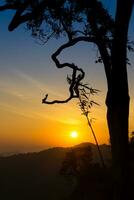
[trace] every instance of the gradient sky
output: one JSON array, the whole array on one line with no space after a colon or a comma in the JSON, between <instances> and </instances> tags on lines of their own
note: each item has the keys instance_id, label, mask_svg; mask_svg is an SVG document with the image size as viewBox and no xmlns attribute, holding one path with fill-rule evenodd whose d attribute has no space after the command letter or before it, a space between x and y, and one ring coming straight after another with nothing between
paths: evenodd
<instances>
[{"instance_id":1,"label":"gradient sky","mask_svg":"<svg viewBox=\"0 0 134 200\"><path fill-rule=\"evenodd\" d=\"M12 152L35 151L54 146L70 146L82 142L95 142L88 127L85 118L81 114L76 100L64 105L42 105L41 100L47 92L49 95L50 99L64 99L68 94L66 79L66 76L71 72L67 69L58 70L55 66L51 59L51 54L65 41L65 37L60 40L52 39L44 46L40 45L31 37L29 32L22 26L12 32L8 32L7 28L10 20L13 13L8 11L0 13L0 94L0 153L7 152ZM99 89L101 92L94 98L100 105L93 108L90 116L97 119L92 123L99 143L108 143L109 137L106 122L106 108L105 104L106 88L106 82L103 65L94 63L97 54L97 50L95 46L87 43L81 43L65 51L60 57L60 61L64 61L73 62L77 64L85 70L86 74L85 82L89 83L93 87ZM133 122L134 114L133 108L134 102L134 83L133 79L134 73L134 63L133 54L129 55L132 66L128 66L128 70L130 87L131 102L130 113L130 133L134 128ZM114 13L115 7L114 1L105 1L105 6L110 10L111 14ZM71 139L69 135L72 130L78 131L79 135L77 139ZM133 32L134 32L133 16L132 17L129 36L134 40Z\"/></svg>"}]
</instances>

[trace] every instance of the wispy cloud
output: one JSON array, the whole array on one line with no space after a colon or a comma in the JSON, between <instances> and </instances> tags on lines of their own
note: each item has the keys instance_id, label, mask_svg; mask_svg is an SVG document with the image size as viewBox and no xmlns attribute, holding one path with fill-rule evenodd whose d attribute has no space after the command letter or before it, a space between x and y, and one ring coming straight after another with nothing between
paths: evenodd
<instances>
[{"instance_id":1,"label":"wispy cloud","mask_svg":"<svg viewBox=\"0 0 134 200\"><path fill-rule=\"evenodd\" d=\"M29 99L29 95L28 97L26 94L20 93L22 92L15 90L18 88L14 89L9 88L5 87L2 87L4 88L0 88L1 93L6 94L4 95L12 96L21 100L26 101Z\"/></svg>"},{"instance_id":2,"label":"wispy cloud","mask_svg":"<svg viewBox=\"0 0 134 200\"><path fill-rule=\"evenodd\" d=\"M34 86L35 88L39 89L39 90L42 94L46 92L46 93L50 93L49 94L58 98L64 98L66 97L62 94L57 93L56 91L50 88L50 85L45 84L38 80L28 74L25 73L17 69L16 68L15 72L17 76L18 76L25 81L26 81L30 84Z\"/></svg>"},{"instance_id":3,"label":"wispy cloud","mask_svg":"<svg viewBox=\"0 0 134 200\"><path fill-rule=\"evenodd\" d=\"M17 107L14 106L6 103L0 103L0 109L5 110L11 113L13 113L17 115L22 116L26 118L37 119L42 119L42 118L46 119L47 117L39 112L38 111L34 111L31 109L27 110L26 108L25 110L21 108Z\"/></svg>"}]
</instances>

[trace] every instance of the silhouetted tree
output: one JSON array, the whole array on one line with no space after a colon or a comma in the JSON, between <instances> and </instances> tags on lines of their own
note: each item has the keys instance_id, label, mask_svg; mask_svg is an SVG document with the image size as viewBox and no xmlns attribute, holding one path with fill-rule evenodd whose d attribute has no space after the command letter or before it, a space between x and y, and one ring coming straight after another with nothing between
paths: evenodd
<instances>
[{"instance_id":1,"label":"silhouetted tree","mask_svg":"<svg viewBox=\"0 0 134 200\"><path fill-rule=\"evenodd\" d=\"M75 187L75 188L71 196L72 198L70 199L77 199L81 200L86 199L92 199L107 200L110 190L110 182L111 180L109 175L109 171L103 169L105 168L101 167L99 163L95 163L94 160L93 156L92 149L89 145L84 145L82 146L77 146L73 148L72 148L66 153L65 158L62 164L62 166L60 172L61 174L74 183ZM110 200L110 196L109 199Z\"/></svg>"},{"instance_id":2,"label":"silhouetted tree","mask_svg":"<svg viewBox=\"0 0 134 200\"><path fill-rule=\"evenodd\" d=\"M127 45L129 50L133 49L127 43L128 29L134 1L132 0L125 1L117 0L117 4L115 20L111 18L107 11L103 7L101 2L97 0L84 0L80 1L66 0L44 0L40 1L34 0L6 0L4 6L0 6L0 10L12 9L16 11L14 16L9 26L9 30L12 31L21 24L25 22L27 23L27 27L32 31L32 35L38 38L45 43L49 39L54 36L58 37L64 34L68 37L68 42L60 47L52 56L52 58L58 68L69 67L72 69L71 83L69 88L70 96L65 100L55 100L51 102L47 100L48 96L47 94L43 100L43 103L51 104L56 103L65 103L74 98L78 98L79 96L78 88L85 75L84 71L76 65L68 63L60 63L57 57L64 49L72 46L81 41L91 42L96 44L99 50L100 55L95 62L103 62L106 76L108 89L106 101L107 109L107 119L111 143L115 186L114 199L128 199L128 193L127 189L128 183L128 129L129 103L129 95L127 75Z\"/></svg>"},{"instance_id":3,"label":"silhouetted tree","mask_svg":"<svg viewBox=\"0 0 134 200\"><path fill-rule=\"evenodd\" d=\"M83 174L87 174L87 171L89 171L91 164L92 166L93 156L92 151L90 146L88 145L86 146L81 147L76 147L72 148L67 152L64 160L62 166L61 170L61 174L74 177L76 178L79 183L79 179L85 175Z\"/></svg>"},{"instance_id":4,"label":"silhouetted tree","mask_svg":"<svg viewBox=\"0 0 134 200\"><path fill-rule=\"evenodd\" d=\"M129 93L128 89L127 70L127 66L126 62L127 56L127 52L126 50L127 44L128 28L132 10L133 5L133 1L125 1L117 0L117 7L115 21L115 28L111 52L111 60L112 68L110 86L108 91L107 100L107 105L108 109L107 116L111 140L114 169L115 169L115 177L117 185L116 189L118 190L115 192L116 196L115 199L121 199L125 198L129 200L127 188L128 184L128 158L129 160L128 151L128 127L129 105Z\"/></svg>"}]
</instances>

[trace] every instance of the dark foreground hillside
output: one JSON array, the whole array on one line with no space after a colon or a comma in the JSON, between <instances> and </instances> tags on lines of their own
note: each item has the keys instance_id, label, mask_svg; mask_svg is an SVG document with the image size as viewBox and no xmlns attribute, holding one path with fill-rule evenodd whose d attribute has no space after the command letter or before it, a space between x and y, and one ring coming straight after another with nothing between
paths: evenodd
<instances>
[{"instance_id":1,"label":"dark foreground hillside","mask_svg":"<svg viewBox=\"0 0 134 200\"><path fill-rule=\"evenodd\" d=\"M15 155L7 157L0 157L0 195L2 200L63 200L67 198L74 190L74 185L70 182L66 180L63 176L61 176L59 172L66 154L71 148L53 148L47 150L36 153L31 153ZM109 162L110 154L110 147L106 145L102 145L101 148L107 163ZM98 157L96 147L92 144L85 143L76 146L76 147L89 145L92 147L94 162L97 162L99 158Z\"/></svg>"}]
</instances>

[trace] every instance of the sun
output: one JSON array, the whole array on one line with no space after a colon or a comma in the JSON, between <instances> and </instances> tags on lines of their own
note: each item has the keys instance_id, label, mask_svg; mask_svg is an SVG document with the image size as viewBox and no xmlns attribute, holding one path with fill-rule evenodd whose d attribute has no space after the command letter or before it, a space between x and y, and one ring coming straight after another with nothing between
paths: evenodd
<instances>
[{"instance_id":1,"label":"sun","mask_svg":"<svg viewBox=\"0 0 134 200\"><path fill-rule=\"evenodd\" d=\"M78 136L78 135L77 131L73 131L70 133L70 137L75 138L79 137Z\"/></svg>"}]
</instances>

